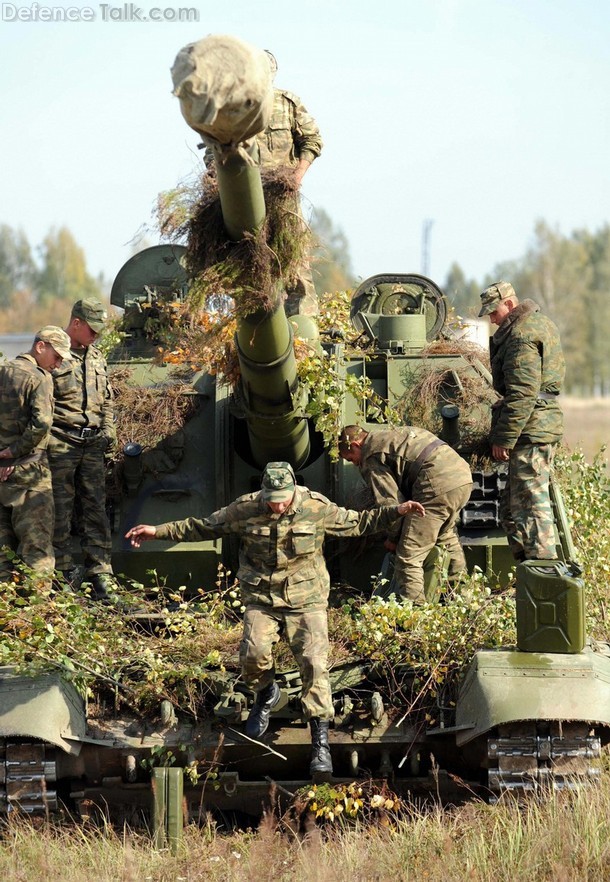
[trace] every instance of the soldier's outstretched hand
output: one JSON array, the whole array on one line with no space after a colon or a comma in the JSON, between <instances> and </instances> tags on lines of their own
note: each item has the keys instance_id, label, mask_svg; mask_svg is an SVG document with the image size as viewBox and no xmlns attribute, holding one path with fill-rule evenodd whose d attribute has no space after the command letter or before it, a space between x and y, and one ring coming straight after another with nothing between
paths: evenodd
<instances>
[{"instance_id":1,"label":"soldier's outstretched hand","mask_svg":"<svg viewBox=\"0 0 610 882\"><path fill-rule=\"evenodd\" d=\"M6 481L14 471L14 466L12 465L7 466L0 463L0 482ZM8 447L0 451L0 458L6 458L13 459L13 454L9 446Z\"/></svg>"},{"instance_id":2,"label":"soldier's outstretched hand","mask_svg":"<svg viewBox=\"0 0 610 882\"><path fill-rule=\"evenodd\" d=\"M129 539L133 547L140 547L141 543L155 538L156 532L156 527L152 525L137 525L129 530L125 535L125 538Z\"/></svg>"},{"instance_id":3,"label":"soldier's outstretched hand","mask_svg":"<svg viewBox=\"0 0 610 882\"><path fill-rule=\"evenodd\" d=\"M398 513L400 516L404 516L408 514L416 514L421 517L425 516L425 509L423 505L416 501L410 500L400 504L398 508Z\"/></svg>"}]
</instances>

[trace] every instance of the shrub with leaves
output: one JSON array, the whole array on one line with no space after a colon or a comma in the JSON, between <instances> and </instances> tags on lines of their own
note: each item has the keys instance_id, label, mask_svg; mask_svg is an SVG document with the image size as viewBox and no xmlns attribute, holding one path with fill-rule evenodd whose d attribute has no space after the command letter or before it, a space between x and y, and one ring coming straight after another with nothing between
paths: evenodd
<instances>
[{"instance_id":1,"label":"shrub with leaves","mask_svg":"<svg viewBox=\"0 0 610 882\"><path fill-rule=\"evenodd\" d=\"M390 704L402 708L417 709L424 713L429 724L436 722L436 705L453 707L463 668L478 648L515 644L515 601L510 590L493 595L482 573L476 572L457 589L448 592L445 604L429 603L417 606L408 601L375 597L365 602L351 600L344 608L345 618L342 623L343 636L356 655L369 659L372 664L371 675Z\"/></svg>"},{"instance_id":2,"label":"shrub with leaves","mask_svg":"<svg viewBox=\"0 0 610 882\"><path fill-rule=\"evenodd\" d=\"M578 560L582 564L586 591L586 606L589 634L596 639L608 640L610 589L610 483L606 467L604 446L591 462L587 462L582 450L569 451L561 448L556 458L555 466L570 523Z\"/></svg>"},{"instance_id":3,"label":"shrub with leaves","mask_svg":"<svg viewBox=\"0 0 610 882\"><path fill-rule=\"evenodd\" d=\"M160 701L165 698L184 713L197 717L206 705L215 701L218 683L227 667L237 669L242 607L237 588L226 572L220 571L216 588L200 591L195 600L187 601L182 591L166 592L160 587L144 590L137 585L121 593L122 607L118 609L93 603L87 595L64 590L55 591L31 576L4 584L0 593L0 665L10 666L20 673L33 676L42 672L58 670L85 694L111 702L116 708L127 707L145 714L156 710Z\"/></svg>"},{"instance_id":4,"label":"shrub with leaves","mask_svg":"<svg viewBox=\"0 0 610 882\"><path fill-rule=\"evenodd\" d=\"M403 810L403 804L397 795L392 792L385 781L379 782L371 780L337 785L325 783L298 790L293 806L296 812L304 820L308 815L321 825L339 824L343 826L358 823L388 826L396 822Z\"/></svg>"}]
</instances>

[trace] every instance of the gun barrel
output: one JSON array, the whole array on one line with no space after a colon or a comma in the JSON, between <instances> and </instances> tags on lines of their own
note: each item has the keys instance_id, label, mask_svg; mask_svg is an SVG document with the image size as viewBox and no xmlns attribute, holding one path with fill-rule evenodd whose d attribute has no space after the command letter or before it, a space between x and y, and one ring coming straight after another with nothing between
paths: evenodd
<instances>
[{"instance_id":1,"label":"gun barrel","mask_svg":"<svg viewBox=\"0 0 610 882\"><path fill-rule=\"evenodd\" d=\"M199 132L214 154L222 216L228 238L234 242L259 232L265 221L266 209L255 135L266 127L273 104L272 78L267 56L260 50L232 37L209 37L180 51L172 70L176 95L180 98L182 112L189 125ZM282 292L278 289L271 298L274 304L271 310L261 309L238 317L236 339L241 372L241 403L246 417L252 457L261 468L270 460L287 460L297 469L306 462L310 451L309 425L304 415L303 393L299 385L292 330L284 309Z\"/></svg>"}]
</instances>

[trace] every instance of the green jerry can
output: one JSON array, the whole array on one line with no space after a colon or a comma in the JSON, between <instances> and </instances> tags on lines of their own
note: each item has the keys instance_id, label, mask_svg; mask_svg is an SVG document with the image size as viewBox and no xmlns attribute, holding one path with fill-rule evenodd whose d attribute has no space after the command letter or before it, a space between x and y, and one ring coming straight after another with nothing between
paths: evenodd
<instances>
[{"instance_id":1,"label":"green jerry can","mask_svg":"<svg viewBox=\"0 0 610 882\"><path fill-rule=\"evenodd\" d=\"M584 583L565 562L557 560L528 560L516 566L516 598L517 644L519 650L530 652L561 653L577 653L583 650L585 639L585 620Z\"/></svg>"}]
</instances>

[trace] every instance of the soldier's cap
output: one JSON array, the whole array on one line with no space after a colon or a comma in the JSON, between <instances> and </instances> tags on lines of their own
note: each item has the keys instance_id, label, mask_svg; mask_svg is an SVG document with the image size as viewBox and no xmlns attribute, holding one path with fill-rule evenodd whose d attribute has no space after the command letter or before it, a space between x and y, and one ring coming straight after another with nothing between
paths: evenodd
<instances>
[{"instance_id":1,"label":"soldier's cap","mask_svg":"<svg viewBox=\"0 0 610 882\"><path fill-rule=\"evenodd\" d=\"M263 501L276 503L281 502L290 502L295 492L296 481L293 469L288 462L270 462L266 466L263 472L261 484L261 493Z\"/></svg>"},{"instance_id":2,"label":"soldier's cap","mask_svg":"<svg viewBox=\"0 0 610 882\"><path fill-rule=\"evenodd\" d=\"M503 281L498 281L487 287L481 294L481 309L478 315L482 317L494 312L500 302L507 299L517 297L513 287L509 282Z\"/></svg>"},{"instance_id":3,"label":"soldier's cap","mask_svg":"<svg viewBox=\"0 0 610 882\"><path fill-rule=\"evenodd\" d=\"M92 330L98 333L103 329L108 318L108 314L106 309L100 301L94 298L87 298L75 302L72 308L72 316L83 320L90 326Z\"/></svg>"},{"instance_id":4,"label":"soldier's cap","mask_svg":"<svg viewBox=\"0 0 610 882\"><path fill-rule=\"evenodd\" d=\"M71 343L69 336L64 330L56 326L49 325L44 327L35 334L35 339L50 344L55 351L63 359L67 360L72 358L70 349Z\"/></svg>"}]
</instances>

